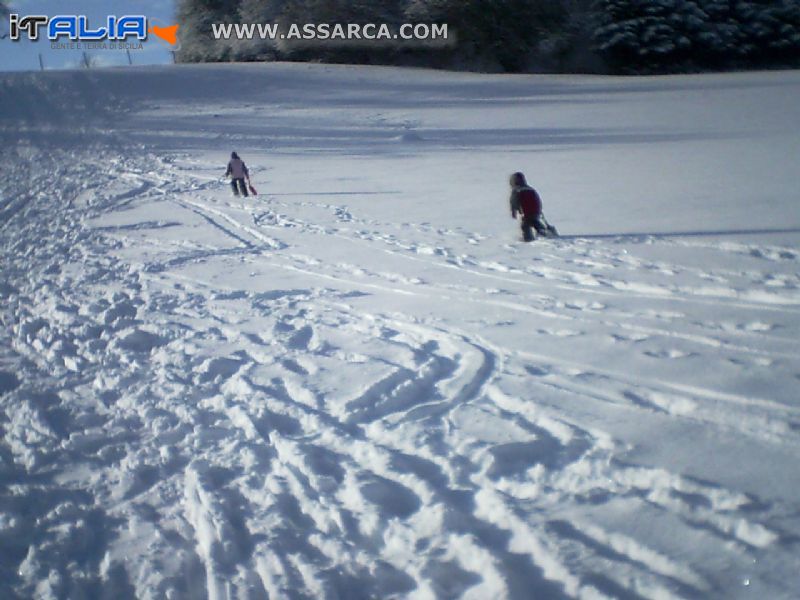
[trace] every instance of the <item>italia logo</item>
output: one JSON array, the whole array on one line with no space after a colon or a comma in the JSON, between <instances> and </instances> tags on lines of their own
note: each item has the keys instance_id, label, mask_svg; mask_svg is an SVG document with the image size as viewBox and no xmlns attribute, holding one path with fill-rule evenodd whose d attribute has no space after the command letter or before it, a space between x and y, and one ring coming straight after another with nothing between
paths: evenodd
<instances>
[{"instance_id":1,"label":"italia logo","mask_svg":"<svg viewBox=\"0 0 800 600\"><path fill-rule=\"evenodd\" d=\"M82 41L88 42L105 40L114 41L124 41L130 38L142 41L146 40L150 32L171 46L178 45L177 32L179 25L164 27L155 26L148 28L148 18L142 15L108 16L104 24L95 28L90 27L88 18L84 15L61 15L50 17L43 15L32 15L22 16L11 13L9 17L9 36L11 40L20 40L23 32L30 41L37 41L42 33L51 41L57 41L64 39L77 42Z\"/></svg>"}]
</instances>

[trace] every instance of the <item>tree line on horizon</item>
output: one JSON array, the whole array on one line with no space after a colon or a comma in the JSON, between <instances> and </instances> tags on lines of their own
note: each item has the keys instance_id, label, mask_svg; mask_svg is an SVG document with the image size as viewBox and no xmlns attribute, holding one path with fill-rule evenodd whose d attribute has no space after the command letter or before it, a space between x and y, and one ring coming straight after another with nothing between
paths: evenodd
<instances>
[{"instance_id":1,"label":"tree line on horizon","mask_svg":"<svg viewBox=\"0 0 800 600\"><path fill-rule=\"evenodd\" d=\"M280 60L402 65L495 72L661 73L800 66L800 1L796 0L178 0L178 15L182 28L182 48L177 57L183 62L244 61L269 61ZM266 40L213 40L211 30L212 23L277 23L282 25L312 23L385 23L395 26L405 23L446 23L458 39L454 44L437 47L421 45L387 45L305 44Z\"/></svg>"},{"instance_id":2,"label":"tree line on horizon","mask_svg":"<svg viewBox=\"0 0 800 600\"><path fill-rule=\"evenodd\" d=\"M176 57L182 62L263 61L301 61L401 65L492 72L670 73L757 68L794 68L800 66L800 0L177 0L177 14L181 27L181 48ZM214 40L212 23L241 23L314 24L385 23L396 28L405 23L447 24L456 41L448 45L303 43L274 40ZM0 15L7 14L7 2L0 0Z\"/></svg>"}]
</instances>

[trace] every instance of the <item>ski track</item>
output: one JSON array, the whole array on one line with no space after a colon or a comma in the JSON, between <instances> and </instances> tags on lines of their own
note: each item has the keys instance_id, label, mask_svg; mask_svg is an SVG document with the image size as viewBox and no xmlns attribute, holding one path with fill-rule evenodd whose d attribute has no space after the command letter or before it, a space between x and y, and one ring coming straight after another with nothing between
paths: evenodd
<instances>
[{"instance_id":1,"label":"ski track","mask_svg":"<svg viewBox=\"0 0 800 600\"><path fill-rule=\"evenodd\" d=\"M755 563L775 544L789 544L795 534L781 529L782 515L794 509L716 484L626 461L627 446L605 430L587 429L559 403L576 398L656 423L674 419L797 449L800 414L792 405L603 369L587 362L500 347L464 324L394 312L364 312L357 304L362 293L402 294L443 303L474 302L538 316L544 338L563 339L600 327L629 353L650 339L680 344L681 352L666 346L651 359L681 360L698 351L780 362L796 357L796 340L773 333L772 315L798 310L797 278L785 277L781 290L747 295L721 283L716 289L630 281L641 268L702 278L710 274L679 264L652 264L604 243L554 241L531 268L517 268L452 251L448 239L478 247L486 240L480 233L362 220L345 206L310 203L332 212L336 224L319 225L289 214L294 206L267 197L248 204L226 202L217 183L163 166L154 158L118 159L123 177L95 172L88 159L55 170L62 185L56 198L20 196L2 207L6 257L0 291L9 309L3 312L2 420L0 523L3 596L74 597L117 594L130 597L303 598L702 597L721 586L720 573L701 566L692 553L648 545L634 528L614 530L595 524L595 515L645 514L658 527L679 528L685 540L722 552L733 570ZM126 264L116 253L140 241L132 234L181 224L155 220L116 228L93 224L102 216L167 201L218 231L229 245L198 248L155 240L148 264ZM259 293L184 274L185 267L226 258L258 261L263 267L306 276L308 287ZM414 271L458 270L458 288L393 271L377 272L293 247L288 230L388 254ZM682 315L710 302L758 313L757 320L741 323L685 322ZM703 248L775 261L798 261L798 254L765 247L716 244ZM671 313L634 314L615 301L632 297L676 300ZM40 175L30 189L55 189ZM559 291L576 295L567 303L551 295ZM40 155L37 160L59 164L58 156ZM61 241L37 245L46 233ZM134 560L127 548L146 548Z\"/></svg>"}]
</instances>

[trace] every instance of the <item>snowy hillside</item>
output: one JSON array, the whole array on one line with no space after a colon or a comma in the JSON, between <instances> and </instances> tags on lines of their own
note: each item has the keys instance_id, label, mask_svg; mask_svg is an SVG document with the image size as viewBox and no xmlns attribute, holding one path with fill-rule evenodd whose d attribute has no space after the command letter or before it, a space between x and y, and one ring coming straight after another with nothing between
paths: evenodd
<instances>
[{"instance_id":1,"label":"snowy hillside","mask_svg":"<svg viewBox=\"0 0 800 600\"><path fill-rule=\"evenodd\" d=\"M0 429L0 595L4 598L795 598L800 590L800 223L800 72L632 79L486 76L392 69L272 64L127 69L0 76ZM523 244L507 207L509 173L525 171L563 238ZM221 178L231 150L238 151L251 168L258 198L235 199Z\"/></svg>"}]
</instances>

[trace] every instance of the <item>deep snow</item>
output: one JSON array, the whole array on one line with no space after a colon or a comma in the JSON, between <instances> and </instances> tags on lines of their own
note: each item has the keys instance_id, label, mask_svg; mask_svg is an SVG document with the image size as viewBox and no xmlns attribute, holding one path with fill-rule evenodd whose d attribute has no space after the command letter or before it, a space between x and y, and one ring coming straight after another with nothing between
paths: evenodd
<instances>
[{"instance_id":1,"label":"deep snow","mask_svg":"<svg viewBox=\"0 0 800 600\"><path fill-rule=\"evenodd\" d=\"M0 593L3 597L418 598L644 597L793 598L800 589L800 407L798 403L800 316L800 72L641 78L473 75L383 68L270 64L169 67L0 76L0 297L0 428ZM525 170L564 238L523 245L507 207L507 176ZM234 148L248 161L259 197L234 200L220 177Z\"/></svg>"}]
</instances>

